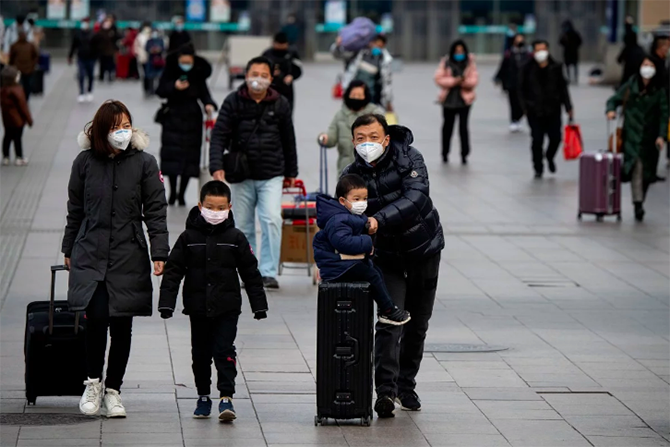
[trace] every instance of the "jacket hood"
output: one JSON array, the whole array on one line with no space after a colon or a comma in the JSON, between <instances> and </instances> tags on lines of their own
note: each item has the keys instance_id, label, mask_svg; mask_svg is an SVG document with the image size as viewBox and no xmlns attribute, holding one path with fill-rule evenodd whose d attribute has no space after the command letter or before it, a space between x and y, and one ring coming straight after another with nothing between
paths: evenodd
<instances>
[{"instance_id":1,"label":"jacket hood","mask_svg":"<svg viewBox=\"0 0 670 447\"><path fill-rule=\"evenodd\" d=\"M212 225L206 222L202 216L199 207L195 206L190 211L186 221L186 229L192 229L200 231L222 231L234 225L233 214L231 209L228 219L218 225Z\"/></svg>"},{"instance_id":2,"label":"jacket hood","mask_svg":"<svg viewBox=\"0 0 670 447\"><path fill-rule=\"evenodd\" d=\"M269 86L266 97L260 102L272 102L276 101L280 98L280 94L273 88ZM238 89L238 95L243 98L250 100L253 100L249 94L248 87L245 81Z\"/></svg>"},{"instance_id":3,"label":"jacket hood","mask_svg":"<svg viewBox=\"0 0 670 447\"><path fill-rule=\"evenodd\" d=\"M352 214L344 206L339 203L339 200L324 194L317 195L316 205L317 207L317 225L320 229L324 229L331 218L336 215L341 214Z\"/></svg>"},{"instance_id":4,"label":"jacket hood","mask_svg":"<svg viewBox=\"0 0 670 447\"><path fill-rule=\"evenodd\" d=\"M131 129L133 132L130 143L132 147L140 151L142 151L148 147L150 142L149 136L144 130L136 128ZM83 131L78 134L77 140L79 147L84 150L87 150L91 148L91 142L89 136Z\"/></svg>"}]
</instances>

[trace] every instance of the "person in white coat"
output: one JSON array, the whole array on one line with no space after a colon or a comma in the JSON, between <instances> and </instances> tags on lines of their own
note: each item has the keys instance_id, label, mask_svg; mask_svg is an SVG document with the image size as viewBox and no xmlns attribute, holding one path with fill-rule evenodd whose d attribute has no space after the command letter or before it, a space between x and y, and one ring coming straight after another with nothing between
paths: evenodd
<instances>
[{"instance_id":1,"label":"person in white coat","mask_svg":"<svg viewBox=\"0 0 670 447\"><path fill-rule=\"evenodd\" d=\"M143 22L141 30L134 42L133 49L136 56L138 65L143 81L143 88L144 92L148 92L148 82L146 74L146 64L148 63L149 59L148 53L146 49L146 45L151 36L152 30L150 22Z\"/></svg>"}]
</instances>

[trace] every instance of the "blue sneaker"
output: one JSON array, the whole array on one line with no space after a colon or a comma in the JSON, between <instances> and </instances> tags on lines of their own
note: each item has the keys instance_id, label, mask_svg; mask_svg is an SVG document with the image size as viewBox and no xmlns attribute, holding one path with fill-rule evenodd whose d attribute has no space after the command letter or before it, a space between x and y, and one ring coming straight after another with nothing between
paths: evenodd
<instances>
[{"instance_id":1,"label":"blue sneaker","mask_svg":"<svg viewBox=\"0 0 670 447\"><path fill-rule=\"evenodd\" d=\"M212 402L210 398L206 396L203 396L197 399L197 405L193 415L194 418L202 419L210 417Z\"/></svg>"},{"instance_id":2,"label":"blue sneaker","mask_svg":"<svg viewBox=\"0 0 670 447\"><path fill-rule=\"evenodd\" d=\"M232 398L226 397L221 397L219 405L219 418L220 422L231 422L236 418L236 414L232 402Z\"/></svg>"}]
</instances>

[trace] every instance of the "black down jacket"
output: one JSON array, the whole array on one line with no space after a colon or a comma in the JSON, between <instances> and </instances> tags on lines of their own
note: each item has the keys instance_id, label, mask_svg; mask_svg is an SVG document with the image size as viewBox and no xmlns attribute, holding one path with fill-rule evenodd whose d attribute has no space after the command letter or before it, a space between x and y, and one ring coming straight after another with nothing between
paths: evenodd
<instances>
[{"instance_id":1,"label":"black down jacket","mask_svg":"<svg viewBox=\"0 0 670 447\"><path fill-rule=\"evenodd\" d=\"M257 261L244 234L234 226L234 221L231 211L228 219L219 225L208 224L202 217L197 206L190 211L186 224L186 229L180 236L173 248L166 266L160 294L159 311L166 310L174 311L180 284L185 277L183 291L184 313L188 315L215 317L225 313L241 311L241 290L237 272L244 282L253 313L267 310L268 306L261 275L257 267Z\"/></svg>"},{"instance_id":2,"label":"black down jacket","mask_svg":"<svg viewBox=\"0 0 670 447\"><path fill-rule=\"evenodd\" d=\"M161 170L164 175L175 176L198 177L199 173L203 131L203 118L202 105L216 105L212 98L206 82L212 72L211 65L205 60L196 56L193 68L188 72L184 72L178 65L178 57L168 57L166 68L161 77L157 92L158 96L167 99L168 113L162 125L161 146ZM175 82L182 77L186 77L190 85L187 89L180 91L175 88Z\"/></svg>"},{"instance_id":3,"label":"black down jacket","mask_svg":"<svg viewBox=\"0 0 670 447\"><path fill-rule=\"evenodd\" d=\"M375 254L380 261L389 261L399 264L421 261L438 253L444 248L444 237L438 213L430 199L428 174L423 157L419 151L411 146L413 136L410 130L402 126L390 126L389 131L391 142L385 152L374 167L368 164L356 153L356 161L345 169L342 175L357 174L366 181L368 190L368 204L366 215L374 217L379 224L375 246Z\"/></svg>"},{"instance_id":4,"label":"black down jacket","mask_svg":"<svg viewBox=\"0 0 670 447\"><path fill-rule=\"evenodd\" d=\"M146 223L151 243L151 260L156 261L166 261L169 251L168 233L166 220L167 206L163 182L155 157L142 151L148 146L149 138L141 131L134 128L130 147L113 158L96 156L90 148L90 140L82 133L79 137L80 146L85 149L74 159L68 189L68 211L62 249L65 256L71 258L69 281L68 302L73 310L80 311L86 308L99 282L105 282L109 293L109 316L149 316L152 312L152 269L142 223Z\"/></svg>"},{"instance_id":5,"label":"black down jacket","mask_svg":"<svg viewBox=\"0 0 670 447\"><path fill-rule=\"evenodd\" d=\"M520 101L525 112L530 115L543 116L549 116L560 114L562 105L568 113L572 108L567 82L564 76L562 64L550 57L548 65L543 69L534 59L529 60L521 69L519 73L519 84L518 89Z\"/></svg>"},{"instance_id":6,"label":"black down jacket","mask_svg":"<svg viewBox=\"0 0 670 447\"><path fill-rule=\"evenodd\" d=\"M221 107L212 135L210 150L210 172L224 169L223 158L224 151L239 151L246 152L250 171L249 179L258 180L266 180L279 176L295 178L298 174L296 143L289 101L272 88L268 89L266 96L259 104L249 96L247 86L243 84L237 91L229 94ZM248 179L234 172L226 172L226 180L233 184ZM256 133L252 134L258 120L261 120Z\"/></svg>"}]
</instances>

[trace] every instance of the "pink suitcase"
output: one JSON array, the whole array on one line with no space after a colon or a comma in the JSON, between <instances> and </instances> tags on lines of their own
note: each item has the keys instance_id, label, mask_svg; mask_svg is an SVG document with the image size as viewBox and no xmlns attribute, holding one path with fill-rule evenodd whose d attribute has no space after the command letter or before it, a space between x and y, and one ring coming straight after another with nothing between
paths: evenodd
<instances>
[{"instance_id":1,"label":"pink suitcase","mask_svg":"<svg viewBox=\"0 0 670 447\"><path fill-rule=\"evenodd\" d=\"M599 222L606 216L616 215L619 222L621 218L621 177L622 155L609 152L598 152L596 153L583 153L580 158L579 193L579 209L578 218L581 220L583 214L594 214Z\"/></svg>"}]
</instances>

